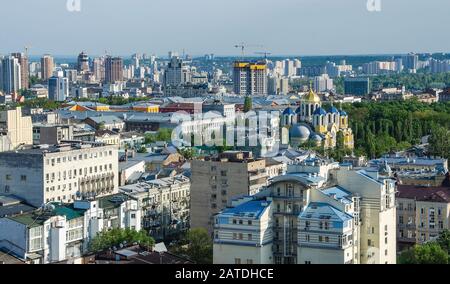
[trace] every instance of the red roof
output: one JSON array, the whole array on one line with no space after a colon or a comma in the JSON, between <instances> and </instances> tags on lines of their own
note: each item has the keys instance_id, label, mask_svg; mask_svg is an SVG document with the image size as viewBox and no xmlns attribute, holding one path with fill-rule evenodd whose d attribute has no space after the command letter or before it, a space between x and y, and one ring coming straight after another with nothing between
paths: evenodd
<instances>
[{"instance_id":1,"label":"red roof","mask_svg":"<svg viewBox=\"0 0 450 284\"><path fill-rule=\"evenodd\" d=\"M425 201L446 203L450 203L450 188L446 187L426 187L420 186L402 185L398 185L398 189L397 198L414 199L418 201Z\"/></svg>"}]
</instances>

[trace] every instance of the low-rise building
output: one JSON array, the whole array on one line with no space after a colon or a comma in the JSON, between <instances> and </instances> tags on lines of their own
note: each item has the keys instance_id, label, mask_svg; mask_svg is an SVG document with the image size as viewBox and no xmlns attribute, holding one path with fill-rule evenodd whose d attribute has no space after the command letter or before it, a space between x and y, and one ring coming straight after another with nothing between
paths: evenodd
<instances>
[{"instance_id":1,"label":"low-rise building","mask_svg":"<svg viewBox=\"0 0 450 284\"><path fill-rule=\"evenodd\" d=\"M188 177L181 175L176 176L152 180L124 186L120 187L120 191L137 200L142 211L143 221L143 227L147 229L153 237L161 239L181 233L189 228L190 194L191 185Z\"/></svg>"},{"instance_id":2,"label":"low-rise building","mask_svg":"<svg viewBox=\"0 0 450 284\"><path fill-rule=\"evenodd\" d=\"M7 249L10 253L27 262L40 264L65 261L69 263L78 263L82 255L88 251L89 243L99 232L113 228L126 228L140 230L140 211L137 206L137 202L121 194L117 194L89 201L78 201L70 205L66 205L59 203L51 203L33 212L0 219L0 248Z\"/></svg>"},{"instance_id":3,"label":"low-rise building","mask_svg":"<svg viewBox=\"0 0 450 284\"><path fill-rule=\"evenodd\" d=\"M76 200L117 193L118 189L118 155L117 146L94 143L85 143L77 141L68 141L55 146L43 145L18 151L0 153L0 193L6 195L14 195L21 198L31 205L38 207L45 203L56 201L59 202L70 203Z\"/></svg>"},{"instance_id":4,"label":"low-rise building","mask_svg":"<svg viewBox=\"0 0 450 284\"><path fill-rule=\"evenodd\" d=\"M398 250L401 251L415 244L420 244L434 240L445 230L450 228L450 188L446 187L432 187L403 185L399 185L397 195L397 230Z\"/></svg>"}]
</instances>

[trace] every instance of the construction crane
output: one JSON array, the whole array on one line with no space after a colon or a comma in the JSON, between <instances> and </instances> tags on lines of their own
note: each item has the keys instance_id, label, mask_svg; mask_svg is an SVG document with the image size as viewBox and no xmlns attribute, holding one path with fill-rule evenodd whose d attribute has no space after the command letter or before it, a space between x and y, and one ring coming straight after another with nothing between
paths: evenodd
<instances>
[{"instance_id":1,"label":"construction crane","mask_svg":"<svg viewBox=\"0 0 450 284\"><path fill-rule=\"evenodd\" d=\"M264 55L264 59L267 60L269 54L270 56L272 53L266 51L262 51L260 52L255 52L255 54Z\"/></svg>"},{"instance_id":2,"label":"construction crane","mask_svg":"<svg viewBox=\"0 0 450 284\"><path fill-rule=\"evenodd\" d=\"M245 49L249 47L257 47L261 48L262 46L263 45L250 44L246 44L242 42L240 43L235 45L234 47L236 48L240 48L241 50L241 55L243 59L245 55Z\"/></svg>"}]
</instances>

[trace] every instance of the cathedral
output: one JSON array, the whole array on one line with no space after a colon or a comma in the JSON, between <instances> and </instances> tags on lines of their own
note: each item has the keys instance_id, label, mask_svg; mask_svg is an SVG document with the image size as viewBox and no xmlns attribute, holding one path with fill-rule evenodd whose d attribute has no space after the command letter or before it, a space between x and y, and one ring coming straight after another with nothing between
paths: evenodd
<instances>
[{"instance_id":1,"label":"cathedral","mask_svg":"<svg viewBox=\"0 0 450 284\"><path fill-rule=\"evenodd\" d=\"M282 126L289 129L289 137L291 144L297 146L309 141L313 141L319 146L323 145L325 149L336 148L336 140L338 132L342 132L344 140L344 146L349 149L354 149L354 139L352 131L349 125L348 116L346 112L342 110L338 110L336 107L332 106L328 112L323 109L320 97L310 89L309 93L303 96L300 102L300 106L294 111L289 107L285 109L282 115Z\"/></svg>"}]
</instances>

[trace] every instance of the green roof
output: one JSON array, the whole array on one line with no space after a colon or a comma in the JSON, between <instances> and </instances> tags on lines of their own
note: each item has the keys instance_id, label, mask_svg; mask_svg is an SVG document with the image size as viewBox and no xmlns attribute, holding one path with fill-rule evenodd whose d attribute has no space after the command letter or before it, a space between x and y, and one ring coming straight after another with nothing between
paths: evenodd
<instances>
[{"instance_id":1,"label":"green roof","mask_svg":"<svg viewBox=\"0 0 450 284\"><path fill-rule=\"evenodd\" d=\"M63 205L59 203L52 203L56 208L51 212L42 213L37 210L33 212L23 214L8 218L17 222L25 225L31 228L41 226L50 218L54 216L65 216L67 220L70 220L78 218L83 217L86 210L78 209L73 209L73 204L67 205Z\"/></svg>"}]
</instances>

